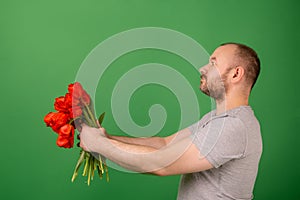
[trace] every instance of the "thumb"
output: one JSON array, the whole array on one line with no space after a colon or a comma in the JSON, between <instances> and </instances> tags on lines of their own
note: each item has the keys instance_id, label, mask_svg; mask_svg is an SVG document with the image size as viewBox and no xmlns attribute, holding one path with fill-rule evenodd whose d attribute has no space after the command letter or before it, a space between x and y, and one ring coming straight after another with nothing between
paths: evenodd
<instances>
[{"instance_id":1,"label":"thumb","mask_svg":"<svg viewBox=\"0 0 300 200\"><path fill-rule=\"evenodd\" d=\"M99 122L100 121L96 120L97 125L99 128L103 128L102 127Z\"/></svg>"}]
</instances>

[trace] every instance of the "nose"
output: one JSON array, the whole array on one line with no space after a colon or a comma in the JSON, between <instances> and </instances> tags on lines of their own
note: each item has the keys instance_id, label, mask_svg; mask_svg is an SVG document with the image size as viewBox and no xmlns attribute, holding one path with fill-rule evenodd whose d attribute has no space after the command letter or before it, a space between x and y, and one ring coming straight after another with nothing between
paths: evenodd
<instances>
[{"instance_id":1,"label":"nose","mask_svg":"<svg viewBox=\"0 0 300 200\"><path fill-rule=\"evenodd\" d=\"M207 69L207 65L205 65L201 67L200 66L199 71L202 75L206 73L207 71L206 67Z\"/></svg>"}]
</instances>

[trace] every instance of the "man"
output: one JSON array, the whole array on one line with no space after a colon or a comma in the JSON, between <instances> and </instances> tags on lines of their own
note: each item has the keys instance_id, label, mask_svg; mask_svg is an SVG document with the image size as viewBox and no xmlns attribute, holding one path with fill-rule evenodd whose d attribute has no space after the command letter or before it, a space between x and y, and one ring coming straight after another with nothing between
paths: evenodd
<instances>
[{"instance_id":1,"label":"man","mask_svg":"<svg viewBox=\"0 0 300 200\"><path fill-rule=\"evenodd\" d=\"M252 193L258 169L258 166L262 151L262 143L259 124L248 102L249 96L252 88L255 83L260 71L260 62L255 51L245 45L234 43L228 43L222 45L215 50L211 56L208 64L200 68L201 77L200 90L216 100L216 109L205 115L199 122L172 135L164 138L159 137L141 138L120 137L108 135L103 127L97 129L83 125L80 137L80 145L84 150L101 154L121 166L130 170L162 176L178 174L182 174L178 195L178 200L188 199L192 200L199 199L253 199Z\"/></svg>"}]
</instances>

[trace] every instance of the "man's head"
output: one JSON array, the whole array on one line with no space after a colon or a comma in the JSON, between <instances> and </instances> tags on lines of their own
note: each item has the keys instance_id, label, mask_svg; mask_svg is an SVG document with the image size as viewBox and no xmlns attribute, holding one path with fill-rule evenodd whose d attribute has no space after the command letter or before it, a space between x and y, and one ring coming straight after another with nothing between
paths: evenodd
<instances>
[{"instance_id":1,"label":"man's head","mask_svg":"<svg viewBox=\"0 0 300 200\"><path fill-rule=\"evenodd\" d=\"M206 94L218 100L224 100L225 94L234 89L235 91L237 90L245 95L249 95L250 92L256 81L260 71L260 61L255 51L249 47L245 45L237 43L226 43L221 45L215 50L211 56L208 64L200 68L201 75L201 79L200 90Z\"/></svg>"}]
</instances>

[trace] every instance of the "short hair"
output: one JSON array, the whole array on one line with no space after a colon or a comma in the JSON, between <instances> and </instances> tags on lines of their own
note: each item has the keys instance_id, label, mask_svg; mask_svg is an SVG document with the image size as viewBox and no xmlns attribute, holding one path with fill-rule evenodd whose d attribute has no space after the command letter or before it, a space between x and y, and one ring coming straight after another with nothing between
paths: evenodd
<instances>
[{"instance_id":1,"label":"short hair","mask_svg":"<svg viewBox=\"0 0 300 200\"><path fill-rule=\"evenodd\" d=\"M256 82L260 72L260 60L257 54L253 49L246 45L238 43L232 42L227 42L229 43L224 43L219 46L231 45L230 44L237 46L235 57L236 56L238 61L242 63L245 68L245 74L246 80L250 85L251 83L251 89L252 89Z\"/></svg>"}]
</instances>

